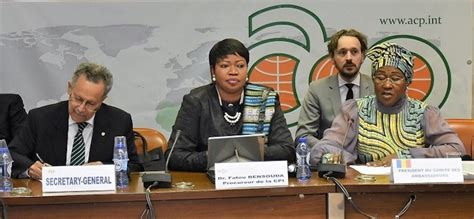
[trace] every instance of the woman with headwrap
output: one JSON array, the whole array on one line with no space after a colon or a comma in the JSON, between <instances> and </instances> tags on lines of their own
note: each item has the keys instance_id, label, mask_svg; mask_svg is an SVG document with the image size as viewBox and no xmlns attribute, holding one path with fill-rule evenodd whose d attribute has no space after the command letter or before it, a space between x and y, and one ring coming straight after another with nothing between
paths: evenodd
<instances>
[{"instance_id":1,"label":"woman with headwrap","mask_svg":"<svg viewBox=\"0 0 474 219\"><path fill-rule=\"evenodd\" d=\"M465 154L464 146L456 134L442 117L440 111L435 107L407 96L406 91L413 78L413 56L410 51L396 44L387 42L375 46L369 50L366 56L372 61L372 78L376 94L347 102L342 106L342 112L334 121L331 128L326 131L322 140L313 147L311 153L311 164L316 165L325 154L342 154L343 163L359 163L377 166L389 166L394 158L429 158L444 157L449 152L458 152Z\"/></svg>"}]
</instances>

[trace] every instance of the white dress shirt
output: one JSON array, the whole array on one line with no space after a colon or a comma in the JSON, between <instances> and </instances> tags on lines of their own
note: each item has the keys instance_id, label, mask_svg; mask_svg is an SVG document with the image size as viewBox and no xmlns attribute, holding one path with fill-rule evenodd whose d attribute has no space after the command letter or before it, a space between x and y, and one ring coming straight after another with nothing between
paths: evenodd
<instances>
[{"instance_id":1,"label":"white dress shirt","mask_svg":"<svg viewBox=\"0 0 474 219\"><path fill-rule=\"evenodd\" d=\"M360 73L358 73L356 77L355 77L353 81L349 82L345 81L338 73L338 84L340 93L341 103L344 103L346 100L347 93L348 91L348 87L344 85L351 82L353 85L352 89L354 94L353 97L354 99L359 98L360 98Z\"/></svg>"},{"instance_id":2,"label":"white dress shirt","mask_svg":"<svg viewBox=\"0 0 474 219\"><path fill-rule=\"evenodd\" d=\"M66 165L69 166L71 161L71 155L73 146L74 138L78 130L78 126L76 122L69 115L68 128L67 150L66 159ZM90 151L92 137L93 131L93 127L95 115L90 119L87 121L85 121L89 124L84 128L83 132L83 136L85 145L85 163L88 163Z\"/></svg>"}]
</instances>

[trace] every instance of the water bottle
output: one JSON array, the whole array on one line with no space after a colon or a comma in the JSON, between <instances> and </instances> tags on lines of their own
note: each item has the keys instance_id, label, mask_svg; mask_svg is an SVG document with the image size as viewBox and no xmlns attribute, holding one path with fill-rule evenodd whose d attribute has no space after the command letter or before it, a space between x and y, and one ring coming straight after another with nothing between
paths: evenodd
<instances>
[{"instance_id":1,"label":"water bottle","mask_svg":"<svg viewBox=\"0 0 474 219\"><path fill-rule=\"evenodd\" d=\"M0 188L0 192L10 192L12 189L12 182L11 177L12 165L13 161L10 154L5 140L4 139L0 139L0 163L1 169Z\"/></svg>"},{"instance_id":2,"label":"water bottle","mask_svg":"<svg viewBox=\"0 0 474 219\"><path fill-rule=\"evenodd\" d=\"M310 149L307 143L306 137L302 137L298 139L298 144L296 148L297 168L297 172L296 174L298 182L305 182L311 178L311 171L309 165L310 153Z\"/></svg>"},{"instance_id":3,"label":"water bottle","mask_svg":"<svg viewBox=\"0 0 474 219\"><path fill-rule=\"evenodd\" d=\"M116 187L120 189L122 188L126 188L128 185L128 177L127 173L128 155L126 141L126 137L124 136L116 136L114 140L115 144L114 148L113 159L115 166L116 183Z\"/></svg>"}]
</instances>

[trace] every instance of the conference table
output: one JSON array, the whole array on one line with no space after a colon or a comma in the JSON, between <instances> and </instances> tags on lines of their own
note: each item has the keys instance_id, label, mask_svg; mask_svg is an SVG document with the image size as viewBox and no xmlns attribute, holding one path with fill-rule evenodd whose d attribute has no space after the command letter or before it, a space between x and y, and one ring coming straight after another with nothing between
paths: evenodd
<instances>
[{"instance_id":1,"label":"conference table","mask_svg":"<svg viewBox=\"0 0 474 219\"><path fill-rule=\"evenodd\" d=\"M208 179L205 173L172 172L173 184L180 182L192 182L191 188L180 188L175 186L171 188L159 188L151 190L151 198L157 218L335 218L339 217L352 218L367 218L356 213L333 182L317 177L317 173L313 173L311 180L306 183L298 183L295 178L289 178L289 185L284 187L223 190L216 190L213 185ZM376 176L376 180L371 182L360 182L355 179L358 173L349 167L346 178L339 180L347 189L355 202L363 211L378 218L393 218L411 197L417 197L403 218L474 218L474 180L467 180L463 183L455 184L391 184L388 176ZM9 218L140 218L146 206L145 190L139 175L132 172L129 188L115 191L80 193L43 193L40 182L28 179L13 179L14 187L26 187L32 189L32 195L16 196L10 194L4 194L0 196Z\"/></svg>"},{"instance_id":2,"label":"conference table","mask_svg":"<svg viewBox=\"0 0 474 219\"><path fill-rule=\"evenodd\" d=\"M432 219L439 218L474 218L474 180L465 180L464 183L448 183L426 184L391 184L389 176L376 176L376 181L372 182L360 182L355 179L358 174L355 170L348 168L348 172L345 179L340 179L340 181L350 193L353 199L360 208L365 212L378 218L392 218L400 212L411 196L417 197L410 208L402 218L428 218ZM346 218L367 218L356 213L354 209L345 201L345 214Z\"/></svg>"}]
</instances>

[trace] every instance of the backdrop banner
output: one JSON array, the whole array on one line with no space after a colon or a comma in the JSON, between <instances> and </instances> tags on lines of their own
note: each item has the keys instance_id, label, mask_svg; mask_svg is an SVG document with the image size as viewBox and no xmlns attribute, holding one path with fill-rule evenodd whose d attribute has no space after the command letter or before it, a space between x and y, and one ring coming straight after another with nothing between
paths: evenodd
<instances>
[{"instance_id":1,"label":"backdrop banner","mask_svg":"<svg viewBox=\"0 0 474 219\"><path fill-rule=\"evenodd\" d=\"M327 55L327 42L330 35L343 28L354 28L368 35L369 46L386 41L397 42L415 53L415 76L408 92L409 96L420 99L440 108L445 118L470 118L472 102L472 35L471 0L443 1L421 0L392 0L388 1L368 0L325 0L269 1L242 0L237 3L232 0L162 0L158 1L52 2L0 2L1 19L0 32L0 92L18 93L24 98L26 110L67 99L67 83L78 64L87 61L97 62L108 67L114 75L114 84L111 92L105 102L123 109L132 114L135 127L150 127L169 134L184 95L193 88L210 83L208 53L212 45L225 38L238 38L250 49L251 59L249 67L249 81L270 86L279 92L282 106L289 125L294 132L304 95L311 81L337 73ZM367 59L361 71L365 74L371 74Z\"/></svg>"}]
</instances>

